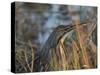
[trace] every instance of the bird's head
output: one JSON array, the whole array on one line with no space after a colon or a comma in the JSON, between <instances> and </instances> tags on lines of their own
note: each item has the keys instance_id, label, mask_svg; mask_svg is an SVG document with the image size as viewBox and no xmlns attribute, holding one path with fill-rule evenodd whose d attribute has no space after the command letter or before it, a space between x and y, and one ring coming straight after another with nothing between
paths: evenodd
<instances>
[{"instance_id":1,"label":"bird's head","mask_svg":"<svg viewBox=\"0 0 100 75\"><path fill-rule=\"evenodd\" d=\"M66 33L72 30L75 26L76 25L60 25L53 30L57 32L61 32L64 33L62 32Z\"/></svg>"}]
</instances>

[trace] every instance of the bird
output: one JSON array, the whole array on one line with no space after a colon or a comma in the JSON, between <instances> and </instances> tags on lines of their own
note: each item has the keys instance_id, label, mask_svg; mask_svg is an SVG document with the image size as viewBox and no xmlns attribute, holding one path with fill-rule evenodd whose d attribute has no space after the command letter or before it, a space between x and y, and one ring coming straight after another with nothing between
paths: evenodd
<instances>
[{"instance_id":1,"label":"bird","mask_svg":"<svg viewBox=\"0 0 100 75\"><path fill-rule=\"evenodd\" d=\"M52 71L53 69L51 65L50 66L50 61L53 57L53 53L54 51L56 55L59 55L57 57L58 61L57 62L59 63L58 70L65 70L66 68L66 66L64 65L67 65L62 62L66 61L66 57L64 51L60 49L65 48L63 46L63 42L61 42L61 39L67 37L65 35L72 31L72 30L76 29L76 25L58 25L60 26L56 27L50 35L45 43L42 48L39 55L38 60L39 64L38 65L38 71ZM80 26L88 25L86 24L89 22L86 22L78 24Z\"/></svg>"}]
</instances>

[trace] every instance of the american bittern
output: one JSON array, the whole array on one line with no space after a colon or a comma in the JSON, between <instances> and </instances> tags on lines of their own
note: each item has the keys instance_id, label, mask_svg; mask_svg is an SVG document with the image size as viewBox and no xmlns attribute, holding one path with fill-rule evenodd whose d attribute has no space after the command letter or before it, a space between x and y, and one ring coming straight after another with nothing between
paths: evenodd
<instances>
[{"instance_id":1,"label":"american bittern","mask_svg":"<svg viewBox=\"0 0 100 75\"><path fill-rule=\"evenodd\" d=\"M39 59L41 59L37 61L41 64L38 64L38 71L45 71L60 70L65 70L69 67L65 66L67 65L66 55L66 51L65 53L64 49L65 48L63 44L65 37L67 37L67 34L73 30L76 29L76 25L70 25L64 26L66 25L61 25L56 28L54 30L51 34L46 42L43 47L40 53ZM56 65L55 68L57 69L52 68L51 64L53 64L55 63L51 61L54 59L54 61L58 62L54 64ZM87 21L86 23L79 24L79 26L81 26L88 25ZM90 24L92 24L91 22Z\"/></svg>"}]
</instances>

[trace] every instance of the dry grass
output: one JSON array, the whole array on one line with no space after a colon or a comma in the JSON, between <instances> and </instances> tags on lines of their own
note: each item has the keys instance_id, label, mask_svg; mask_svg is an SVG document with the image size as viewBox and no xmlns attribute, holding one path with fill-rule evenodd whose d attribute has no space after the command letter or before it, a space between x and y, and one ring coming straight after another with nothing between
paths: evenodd
<instances>
[{"instance_id":1,"label":"dry grass","mask_svg":"<svg viewBox=\"0 0 100 75\"><path fill-rule=\"evenodd\" d=\"M54 49L51 50L51 59L49 63L47 66L46 64L45 67L45 71L49 70L48 69L48 65L49 65L50 66L50 70L53 71L64 70L83 69L96 68L97 66L97 47L95 43L93 42L91 38L95 28L96 28L96 25L93 25L93 27L89 28L89 26L84 26L86 27L80 27L77 23L76 25L76 29L72 31L69 35L72 35L68 38L66 37L65 40L62 41L60 40L56 48L56 50ZM29 49L25 47L24 48L20 48L17 50L16 51L16 61L18 61L17 65L18 64L21 66L16 66L20 68L18 72L34 72L35 70L34 66L36 65L36 63L34 64L34 61L36 57L35 55L35 51L34 48L30 47ZM28 42L29 46L32 46L31 42ZM70 43L69 47L68 45L65 45L70 42ZM87 32L86 30L85 32L86 28L87 27ZM89 29L90 29L89 32L88 29ZM71 36L75 35L74 36L74 37ZM66 42L66 44L65 44L64 42ZM38 62L37 65L39 64ZM67 41L66 39L67 38Z\"/></svg>"},{"instance_id":2,"label":"dry grass","mask_svg":"<svg viewBox=\"0 0 100 75\"><path fill-rule=\"evenodd\" d=\"M19 72L33 72L34 70L33 66L34 68L34 62L35 56L34 58L35 54L33 53L35 53L33 48L31 47L29 52L29 48L28 50L25 46L24 48L19 48L21 49L16 50L16 60L18 63L16 65L17 67L19 62L20 67L19 65L19 67L21 70L22 71L18 71ZM17 71L16 69L16 73Z\"/></svg>"},{"instance_id":3,"label":"dry grass","mask_svg":"<svg viewBox=\"0 0 100 75\"><path fill-rule=\"evenodd\" d=\"M68 41L67 39L67 43L69 41L71 41L71 45L70 43L71 48L69 48L63 43L60 42L60 46L59 44L58 47L56 48L58 48L56 52L55 53L53 49L52 51L52 55L53 53L52 57L53 56L51 60L51 64L50 65L52 66L53 70L63 70L78 69L85 69L96 68L97 66L97 47L95 43L91 40L92 34L93 33L95 28L96 28L96 25L95 24L91 25L91 23L88 27L88 25L81 27L77 24L76 25L76 29L72 32L77 34L72 34L75 35L75 38L72 38L72 35ZM58 57L56 53L59 52L58 55L59 53ZM66 41L65 39L64 41ZM53 66L52 64L53 62Z\"/></svg>"}]
</instances>

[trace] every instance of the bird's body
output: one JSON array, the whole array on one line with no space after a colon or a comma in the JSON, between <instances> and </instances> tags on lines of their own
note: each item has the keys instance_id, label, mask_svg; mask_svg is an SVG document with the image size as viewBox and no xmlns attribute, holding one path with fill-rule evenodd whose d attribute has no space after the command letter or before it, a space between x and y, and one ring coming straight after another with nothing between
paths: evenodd
<instances>
[{"instance_id":1,"label":"bird's body","mask_svg":"<svg viewBox=\"0 0 100 75\"><path fill-rule=\"evenodd\" d=\"M60 26L58 26L57 28L54 29L54 31L50 34L49 38L47 40L42 49L41 51L41 60L42 60L42 62L44 62L44 63L47 64L47 61L49 63L50 60L51 60L51 55L53 54L51 52L52 50L55 50L59 42L59 41L63 36L67 32L71 31L73 29L74 25L72 26L72 25L64 26L64 25L60 25ZM66 27L68 27L66 28ZM45 63L46 62L46 63Z\"/></svg>"},{"instance_id":2,"label":"bird's body","mask_svg":"<svg viewBox=\"0 0 100 75\"><path fill-rule=\"evenodd\" d=\"M49 71L53 70L52 66L50 66L51 62L50 62L56 54L57 63L58 61L58 67L57 65L58 70L65 70L67 68L66 65L68 63L64 64L65 61L66 63L66 53L65 55L66 51L65 53L63 49L64 47L63 42L66 36L64 35L71 31L75 29L76 27L76 25L70 25L64 26L66 25L61 25L57 27L56 27L53 32L52 32L44 45L41 50L39 59L40 59L39 63L40 61L39 67L41 67L37 70L40 71ZM83 26L87 24L85 23L81 23L83 24L79 24L79 26ZM63 41L60 39L64 38Z\"/></svg>"}]
</instances>

